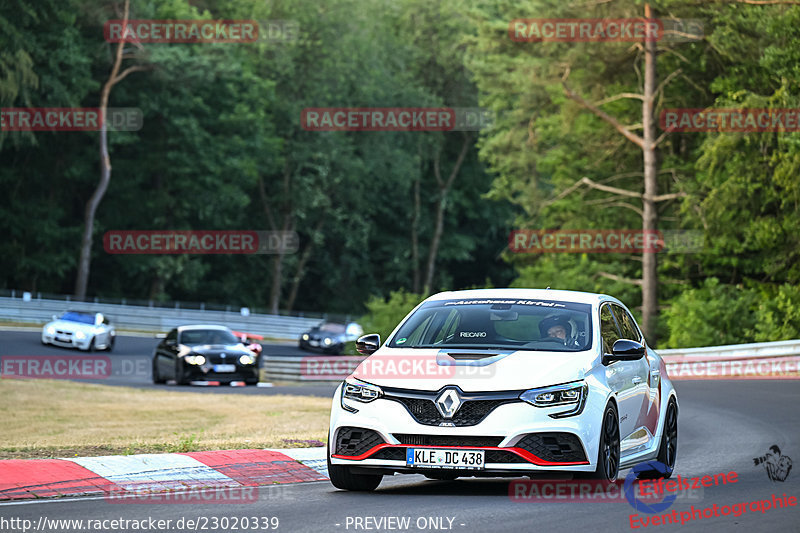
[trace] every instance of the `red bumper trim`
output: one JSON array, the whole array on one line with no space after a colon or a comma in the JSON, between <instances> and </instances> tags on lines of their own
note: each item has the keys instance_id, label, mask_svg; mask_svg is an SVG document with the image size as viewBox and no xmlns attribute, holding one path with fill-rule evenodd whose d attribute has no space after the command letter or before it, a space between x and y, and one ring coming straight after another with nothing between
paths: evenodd
<instances>
[{"instance_id":1,"label":"red bumper trim","mask_svg":"<svg viewBox=\"0 0 800 533\"><path fill-rule=\"evenodd\" d=\"M390 444L384 443L375 446L365 453L355 456L350 456L335 454L330 455L333 458L357 461L365 460L380 450L386 448L418 448L451 449L478 450L507 451L515 454L529 462L537 466L565 466L588 465L589 461L571 462L553 462L542 459L526 450L515 447L484 447L462 446L422 446L403 444Z\"/></svg>"}]
</instances>

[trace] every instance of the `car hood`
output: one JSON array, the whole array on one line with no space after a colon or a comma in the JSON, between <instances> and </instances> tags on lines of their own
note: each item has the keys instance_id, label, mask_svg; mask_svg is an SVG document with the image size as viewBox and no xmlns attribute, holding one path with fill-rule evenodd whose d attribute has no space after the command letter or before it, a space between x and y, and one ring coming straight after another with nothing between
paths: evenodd
<instances>
[{"instance_id":1,"label":"car hood","mask_svg":"<svg viewBox=\"0 0 800 533\"><path fill-rule=\"evenodd\" d=\"M89 324L84 324L77 322L58 320L47 323L44 327L46 328L51 326L59 330L69 332L83 331L86 332L92 331L96 326Z\"/></svg>"},{"instance_id":2,"label":"car hood","mask_svg":"<svg viewBox=\"0 0 800 533\"><path fill-rule=\"evenodd\" d=\"M464 392L519 390L542 387L580 380L598 363L598 355L592 350L577 352L526 351L450 349L402 349L382 348L361 363L351 376L379 386L428 391L436 391L447 385L456 385Z\"/></svg>"},{"instance_id":3,"label":"car hood","mask_svg":"<svg viewBox=\"0 0 800 533\"><path fill-rule=\"evenodd\" d=\"M191 345L185 346L187 355L189 353L194 353L200 355L216 355L224 352L227 354L243 354L252 355L252 352L246 348L241 344L237 344L235 345Z\"/></svg>"}]
</instances>

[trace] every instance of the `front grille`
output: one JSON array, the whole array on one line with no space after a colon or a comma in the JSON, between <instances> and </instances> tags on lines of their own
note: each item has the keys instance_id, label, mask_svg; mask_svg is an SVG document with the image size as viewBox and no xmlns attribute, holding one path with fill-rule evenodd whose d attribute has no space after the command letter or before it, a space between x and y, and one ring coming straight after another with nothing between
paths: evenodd
<instances>
[{"instance_id":1,"label":"front grille","mask_svg":"<svg viewBox=\"0 0 800 533\"><path fill-rule=\"evenodd\" d=\"M406 461L406 448L398 447L394 447L390 448L388 447L382 449L378 451L374 454L369 457L371 459L395 460L399 460Z\"/></svg>"},{"instance_id":2,"label":"front grille","mask_svg":"<svg viewBox=\"0 0 800 533\"><path fill-rule=\"evenodd\" d=\"M391 397L387 395L387 399L397 400L404 405L417 422L424 425L438 426L443 423L452 423L455 427L471 426L479 423L496 408L501 405L518 401L513 398L482 400L474 400L464 401L453 417L448 419L441 416L433 400L429 399L405 397Z\"/></svg>"},{"instance_id":3,"label":"front grille","mask_svg":"<svg viewBox=\"0 0 800 533\"><path fill-rule=\"evenodd\" d=\"M56 330L56 333L60 335L67 336L72 336L73 334L72 332L60 330Z\"/></svg>"},{"instance_id":4,"label":"front grille","mask_svg":"<svg viewBox=\"0 0 800 533\"><path fill-rule=\"evenodd\" d=\"M544 460L552 462L582 462L586 461L586 455L579 439L576 435L570 433L554 432L552 433L539 433L529 434L524 437L517 443L516 447L524 449Z\"/></svg>"},{"instance_id":5,"label":"front grille","mask_svg":"<svg viewBox=\"0 0 800 533\"><path fill-rule=\"evenodd\" d=\"M224 359L221 355L221 353L213 354L206 354L205 356L208 362L212 364L236 364L241 354L236 354L228 352L227 351Z\"/></svg>"},{"instance_id":6,"label":"front grille","mask_svg":"<svg viewBox=\"0 0 800 533\"><path fill-rule=\"evenodd\" d=\"M461 446L484 447L497 447L504 437L484 436L433 435L415 434L394 434L393 436L402 444L420 446Z\"/></svg>"},{"instance_id":7,"label":"front grille","mask_svg":"<svg viewBox=\"0 0 800 533\"><path fill-rule=\"evenodd\" d=\"M385 442L377 432L367 429L355 427L343 427L339 429L336 441L336 454L347 456L358 456L370 450L375 446Z\"/></svg>"}]
</instances>

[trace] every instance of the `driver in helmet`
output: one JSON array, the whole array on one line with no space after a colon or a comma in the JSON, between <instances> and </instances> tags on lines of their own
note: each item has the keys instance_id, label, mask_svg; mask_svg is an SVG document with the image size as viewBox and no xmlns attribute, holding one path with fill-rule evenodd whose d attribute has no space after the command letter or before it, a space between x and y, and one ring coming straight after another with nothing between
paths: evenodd
<instances>
[{"instance_id":1,"label":"driver in helmet","mask_svg":"<svg viewBox=\"0 0 800 533\"><path fill-rule=\"evenodd\" d=\"M565 316L551 315L542 320L539 324L540 335L542 339L549 338L558 339L563 341L564 345L573 346L578 345L572 337L572 327L568 319Z\"/></svg>"}]
</instances>

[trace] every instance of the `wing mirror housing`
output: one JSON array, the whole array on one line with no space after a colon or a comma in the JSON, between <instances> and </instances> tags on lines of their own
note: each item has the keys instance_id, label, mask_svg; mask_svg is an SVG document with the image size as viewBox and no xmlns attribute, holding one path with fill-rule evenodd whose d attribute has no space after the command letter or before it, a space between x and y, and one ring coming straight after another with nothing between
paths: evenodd
<instances>
[{"instance_id":1,"label":"wing mirror housing","mask_svg":"<svg viewBox=\"0 0 800 533\"><path fill-rule=\"evenodd\" d=\"M606 366L616 361L633 361L641 359L645 353L645 348L641 343L627 339L618 339L613 345L611 354L604 354L602 360L602 364Z\"/></svg>"},{"instance_id":2,"label":"wing mirror housing","mask_svg":"<svg viewBox=\"0 0 800 533\"><path fill-rule=\"evenodd\" d=\"M377 351L380 346L380 334L369 334L360 337L356 342L356 350L360 353L364 355L370 355L376 351Z\"/></svg>"}]
</instances>

